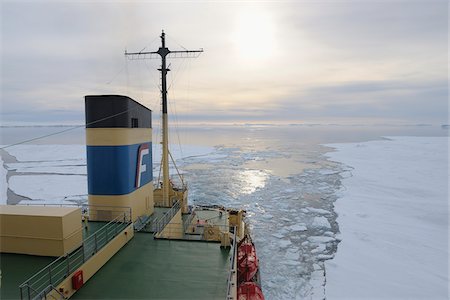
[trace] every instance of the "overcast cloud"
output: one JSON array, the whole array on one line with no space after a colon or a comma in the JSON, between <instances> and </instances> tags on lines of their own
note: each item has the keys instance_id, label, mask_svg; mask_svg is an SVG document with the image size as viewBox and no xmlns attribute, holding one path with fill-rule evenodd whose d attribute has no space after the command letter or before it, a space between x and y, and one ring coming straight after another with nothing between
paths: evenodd
<instances>
[{"instance_id":1,"label":"overcast cloud","mask_svg":"<svg viewBox=\"0 0 450 300\"><path fill-rule=\"evenodd\" d=\"M126 61L123 51L157 50L161 28L168 34L167 46L172 50L184 48L205 48L205 53L197 59L173 59L171 63L169 98L177 102L171 108L178 113L178 119L191 122L215 121L222 122L305 122L348 123L354 122L416 124L448 124L448 1L354 1L302 1L275 3L180 2L176 3L152 2L44 2L1 1L1 124L25 123L84 123L84 94L121 94L128 95L159 112L158 60Z\"/></svg>"}]
</instances>

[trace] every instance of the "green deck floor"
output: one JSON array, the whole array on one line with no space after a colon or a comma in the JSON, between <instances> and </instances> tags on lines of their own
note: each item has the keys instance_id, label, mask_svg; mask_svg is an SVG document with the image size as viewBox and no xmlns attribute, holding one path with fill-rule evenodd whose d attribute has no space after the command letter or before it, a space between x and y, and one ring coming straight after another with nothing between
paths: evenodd
<instances>
[{"instance_id":1,"label":"green deck floor","mask_svg":"<svg viewBox=\"0 0 450 300\"><path fill-rule=\"evenodd\" d=\"M154 240L152 235L147 233L136 233L134 238L125 246L74 295L72 299L205 299L225 299L229 264L229 250L220 249L220 244L214 243L163 240Z\"/></svg>"},{"instance_id":2,"label":"green deck floor","mask_svg":"<svg viewBox=\"0 0 450 300\"><path fill-rule=\"evenodd\" d=\"M1 278L0 299L16 299L20 298L19 290L19 286L32 275L37 272L50 263L56 258L53 257L37 256L17 254L0 253Z\"/></svg>"},{"instance_id":3,"label":"green deck floor","mask_svg":"<svg viewBox=\"0 0 450 300\"><path fill-rule=\"evenodd\" d=\"M0 253L1 284L0 287L0 299L19 299L20 297L19 285L24 282L39 271L55 260L58 257L39 256L19 254ZM83 240L85 240L107 224L107 222L90 222L88 224L88 230L85 229L85 225L83 222ZM66 263L63 260L61 263L62 267L60 268L65 268Z\"/></svg>"},{"instance_id":4,"label":"green deck floor","mask_svg":"<svg viewBox=\"0 0 450 300\"><path fill-rule=\"evenodd\" d=\"M82 224L83 230L83 240L87 239L88 237L92 235L96 232L101 228L107 224L109 222L93 221L89 221L86 229L86 223L83 222Z\"/></svg>"}]
</instances>

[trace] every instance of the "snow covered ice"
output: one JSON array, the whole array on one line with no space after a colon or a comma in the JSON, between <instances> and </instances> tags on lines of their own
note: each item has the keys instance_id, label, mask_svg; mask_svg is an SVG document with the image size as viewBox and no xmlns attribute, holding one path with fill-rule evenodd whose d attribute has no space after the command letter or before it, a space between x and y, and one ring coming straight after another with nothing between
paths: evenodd
<instances>
[{"instance_id":1,"label":"snow covered ice","mask_svg":"<svg viewBox=\"0 0 450 300\"><path fill-rule=\"evenodd\" d=\"M0 204L6 204L7 200L7 187L8 189L7 182L7 171L4 167L4 163L1 157L0 158L0 185L1 183L0 190Z\"/></svg>"},{"instance_id":2,"label":"snow covered ice","mask_svg":"<svg viewBox=\"0 0 450 300\"><path fill-rule=\"evenodd\" d=\"M85 153L86 147L85 145L28 145L24 144L15 146L5 149L8 153L14 156L18 161L23 162L47 162L54 161L52 162L61 161L84 161L85 165L86 151Z\"/></svg>"},{"instance_id":3,"label":"snow covered ice","mask_svg":"<svg viewBox=\"0 0 450 300\"><path fill-rule=\"evenodd\" d=\"M9 181L9 188L16 193L27 198L32 199L31 201L22 200L21 204L37 203L36 200L40 203L61 203L66 201L75 200L86 199L87 191L87 181L86 176L74 175L23 175L21 176L12 176Z\"/></svg>"},{"instance_id":4,"label":"snow covered ice","mask_svg":"<svg viewBox=\"0 0 450 300\"><path fill-rule=\"evenodd\" d=\"M43 204L78 203L87 201L87 185L86 154L84 145L19 145L5 149L5 150L18 161L15 162L5 163L7 170L12 172L8 182L8 188L22 199L19 204Z\"/></svg>"},{"instance_id":5,"label":"snow covered ice","mask_svg":"<svg viewBox=\"0 0 450 300\"><path fill-rule=\"evenodd\" d=\"M448 137L394 137L387 140L348 144L339 144L329 145L337 150L328 154L329 158L351 167L353 176L344 179L340 197L335 203L342 241L339 245L335 258L325 262L327 275L326 293L327 299L448 299L448 262L449 258L448 239Z\"/></svg>"},{"instance_id":6,"label":"snow covered ice","mask_svg":"<svg viewBox=\"0 0 450 300\"><path fill-rule=\"evenodd\" d=\"M319 217L314 217L312 224L313 227L319 228L323 228L327 229L331 228L331 226L327 219L325 217L321 216Z\"/></svg>"}]
</instances>

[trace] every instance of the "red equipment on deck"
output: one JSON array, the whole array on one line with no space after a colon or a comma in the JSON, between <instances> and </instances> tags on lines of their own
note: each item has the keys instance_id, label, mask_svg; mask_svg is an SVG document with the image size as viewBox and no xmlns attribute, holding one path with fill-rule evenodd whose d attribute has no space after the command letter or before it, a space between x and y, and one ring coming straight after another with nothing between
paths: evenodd
<instances>
[{"instance_id":1,"label":"red equipment on deck","mask_svg":"<svg viewBox=\"0 0 450 300\"><path fill-rule=\"evenodd\" d=\"M264 300L264 296L261 289L257 283L253 282L246 282L241 284L238 288L237 295L238 293L238 300Z\"/></svg>"},{"instance_id":2,"label":"red equipment on deck","mask_svg":"<svg viewBox=\"0 0 450 300\"><path fill-rule=\"evenodd\" d=\"M241 242L238 248L238 262L237 260L238 268L238 282L245 282L252 281L252 279L256 274L258 270L258 260L255 248L252 242L245 239Z\"/></svg>"},{"instance_id":3,"label":"red equipment on deck","mask_svg":"<svg viewBox=\"0 0 450 300\"><path fill-rule=\"evenodd\" d=\"M72 287L74 290L78 290L79 289L84 285L83 274L83 270L77 270L72 277Z\"/></svg>"}]
</instances>

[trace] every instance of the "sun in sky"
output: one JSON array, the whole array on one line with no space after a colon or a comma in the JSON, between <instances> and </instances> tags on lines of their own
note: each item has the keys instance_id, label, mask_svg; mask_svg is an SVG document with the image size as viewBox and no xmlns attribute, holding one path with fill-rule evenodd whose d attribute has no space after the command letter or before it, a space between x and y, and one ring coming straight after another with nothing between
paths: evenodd
<instances>
[{"instance_id":1,"label":"sun in sky","mask_svg":"<svg viewBox=\"0 0 450 300\"><path fill-rule=\"evenodd\" d=\"M234 48L240 58L250 61L259 61L270 58L274 53L276 44L275 37L275 22L269 13L265 11L252 9L245 9L247 10L240 11L236 19L235 26L232 37Z\"/></svg>"}]
</instances>

